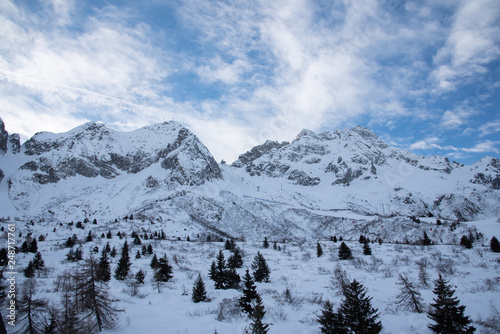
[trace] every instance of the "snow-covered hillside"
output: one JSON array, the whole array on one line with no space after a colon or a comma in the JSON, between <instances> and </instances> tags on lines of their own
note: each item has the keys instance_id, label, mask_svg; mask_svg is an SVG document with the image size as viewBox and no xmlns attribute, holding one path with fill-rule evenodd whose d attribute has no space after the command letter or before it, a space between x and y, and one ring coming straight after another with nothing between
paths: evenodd
<instances>
[{"instance_id":1,"label":"snow-covered hillside","mask_svg":"<svg viewBox=\"0 0 500 334\"><path fill-rule=\"evenodd\" d=\"M217 164L205 146L187 129L175 122L157 124L126 133L116 132L99 123L87 123L66 133L38 133L20 147L19 136L6 134L3 121L0 126L0 206L3 216L16 216L25 219L44 218L63 222L93 217L110 220L132 213L144 220L173 225L179 233L211 233L238 238L257 239L263 234L275 235L284 238L305 238L330 235L337 231L349 232L353 220L372 227L374 234L383 234L375 221L384 220L386 227L406 225L401 234L390 236L394 241L406 238L419 239L418 227L410 234L412 223L408 216L432 217L448 220L469 220L479 218L498 217L500 213L500 163L498 159L486 157L472 166L464 166L442 157L425 157L385 144L370 130L362 127L318 134L305 129L290 143L267 142L243 154L231 165Z\"/></svg>"}]
</instances>

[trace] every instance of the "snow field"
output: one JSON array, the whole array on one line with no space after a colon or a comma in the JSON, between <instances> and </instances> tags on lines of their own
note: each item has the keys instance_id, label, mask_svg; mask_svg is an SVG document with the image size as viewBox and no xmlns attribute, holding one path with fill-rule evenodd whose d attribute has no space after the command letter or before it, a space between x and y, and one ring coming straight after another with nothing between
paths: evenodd
<instances>
[{"instance_id":1,"label":"snow field","mask_svg":"<svg viewBox=\"0 0 500 334\"><path fill-rule=\"evenodd\" d=\"M316 258L316 241L292 242L283 243L268 236L271 245L270 249L262 249L262 242L236 242L243 252L244 266L236 271L242 276L258 251L262 253L271 269L271 283L256 283L258 291L262 296L266 312L265 323L272 323L269 333L321 333L316 319L325 301L330 300L336 310L343 299L331 285L335 267L345 270L350 280L355 279L366 287L374 307L378 308L383 328L382 333L432 333L427 327L430 321L425 314L418 314L398 309L395 300L399 291L398 274L405 273L418 287L426 306L434 299L432 280L436 279L439 273L443 273L456 290L456 295L467 308L465 313L475 320L488 318L493 304L499 310L500 266L500 255L489 251L489 237L475 243L473 249L467 250L455 245L416 246L412 245L371 243L372 256L362 255L362 245L357 241L346 241L353 254L353 260L337 260L339 243L320 239L324 256ZM146 271L146 284L138 289L143 298L131 296L127 284L114 278L109 283L111 295L120 300L118 307L126 309L120 316L118 329L107 333L213 333L216 329L219 334L241 334L251 321L231 306L242 293L236 290L215 290L213 282L208 277L209 268L219 250L224 248L224 242L192 242L168 240L142 240L143 244L152 244L155 253L160 256L166 253L174 271L174 278L163 287L159 294L151 282L153 271L149 266L152 256L135 259L135 254L142 246L134 245L130 233L134 230L139 231L143 228L152 232L164 229L168 237L172 236L168 227L161 224L149 225L137 220L106 224L98 222L98 226L88 222L83 230L52 222L43 222L33 225L17 222L18 230L24 234L19 240L19 246L29 230L37 239L40 234L47 234L46 240L37 243L48 270L38 276L38 297L45 297L57 306L59 302L59 296L54 290L53 281L65 270L72 270L78 265L64 261L69 250L61 246L67 238L76 233L80 241L84 240L91 228L95 239L81 245L86 259L91 254L97 259L100 254L93 254L91 250L97 245L101 251L109 240L112 249L115 245L118 255L112 259L111 267L113 274L125 239L120 240L116 235L119 230L127 233L132 265L130 272L134 274L141 268ZM198 272L202 275L211 301L196 304L191 301L191 291ZM423 286L418 278L419 270L416 262L426 257L428 263L427 270L431 280L430 286ZM33 253L18 253L17 258L19 287L25 279L21 271L33 257ZM106 233L109 228L112 232L113 239L100 238L101 233ZM284 297L287 287L291 293L291 300ZM281 252L273 249L274 240L281 248ZM477 333L486 332L476 322ZM226 261L230 255L230 251L224 250ZM190 235L191 240L196 240L196 235Z\"/></svg>"}]
</instances>

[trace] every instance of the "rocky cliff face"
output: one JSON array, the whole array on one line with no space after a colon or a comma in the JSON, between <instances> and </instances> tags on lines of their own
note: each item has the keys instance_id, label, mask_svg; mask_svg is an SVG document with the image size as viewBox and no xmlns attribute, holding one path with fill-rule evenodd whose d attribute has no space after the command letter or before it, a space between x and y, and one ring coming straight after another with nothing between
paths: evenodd
<instances>
[{"instance_id":1,"label":"rocky cliff face","mask_svg":"<svg viewBox=\"0 0 500 334\"><path fill-rule=\"evenodd\" d=\"M34 136L23 145L25 155L32 157L29 161L20 166L20 170L29 171L33 180L39 184L56 183L60 180L79 175L89 178L101 177L111 179L123 174L136 174L155 164L160 164L163 169L169 172L168 180L179 184L198 185L213 179L218 179L222 177L221 171L210 153L194 134L179 124L174 122L166 123L150 126L128 133L121 133L113 131L102 124L91 122L63 134L39 133Z\"/></svg>"}]
</instances>

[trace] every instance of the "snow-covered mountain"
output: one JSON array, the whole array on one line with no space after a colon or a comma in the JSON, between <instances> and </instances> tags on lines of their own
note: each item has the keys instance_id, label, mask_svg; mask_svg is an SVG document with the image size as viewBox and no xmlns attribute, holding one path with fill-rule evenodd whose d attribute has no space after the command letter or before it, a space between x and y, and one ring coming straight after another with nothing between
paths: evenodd
<instances>
[{"instance_id":1,"label":"snow-covered mountain","mask_svg":"<svg viewBox=\"0 0 500 334\"><path fill-rule=\"evenodd\" d=\"M175 122L157 124L126 133L116 132L99 123L88 123L62 134L38 133L20 147L18 135L9 135L0 120L0 216L23 216L28 219L45 218L64 221L95 217L111 220L131 213L146 222L159 222L178 235L211 232L224 236L255 238L270 234L282 237L304 237L330 234L340 229L346 233L359 233L343 223L343 218L367 219L371 216L390 217L395 225L408 220L407 216L431 216L447 219L462 220L500 215L500 160L487 157L470 166L464 166L442 157L422 157L403 149L392 147L382 141L370 130L362 127L318 134L305 129L290 143L266 142L241 155L232 165L218 165L206 147L187 129Z\"/></svg>"}]
</instances>

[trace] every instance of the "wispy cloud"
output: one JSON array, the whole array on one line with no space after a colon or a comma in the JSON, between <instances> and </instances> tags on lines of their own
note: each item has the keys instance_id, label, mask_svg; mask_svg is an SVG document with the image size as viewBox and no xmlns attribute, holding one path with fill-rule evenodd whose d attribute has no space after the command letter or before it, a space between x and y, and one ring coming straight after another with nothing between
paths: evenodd
<instances>
[{"instance_id":1,"label":"wispy cloud","mask_svg":"<svg viewBox=\"0 0 500 334\"><path fill-rule=\"evenodd\" d=\"M483 103L493 96L500 85L498 78L487 75L489 64L500 57L499 4L493 0L465 2L334 1L244 1L184 0L172 4L159 2L122 4L114 1L82 2L55 0L47 1L35 8L10 0L0 2L0 105L3 119L26 137L39 130L64 131L88 119L99 120L119 130L128 130L151 123L173 119L183 122L199 135L217 158L234 159L245 150L268 139L289 141L303 128L326 130L361 123L388 132L398 131L400 122L414 122L421 133L410 148L452 150L455 145L425 131L456 131L467 127L469 132L485 136L498 132L496 121L472 121L484 114ZM467 98L446 95L472 85L481 85ZM168 20L151 13L159 10L169 15Z\"/></svg>"}]
</instances>

